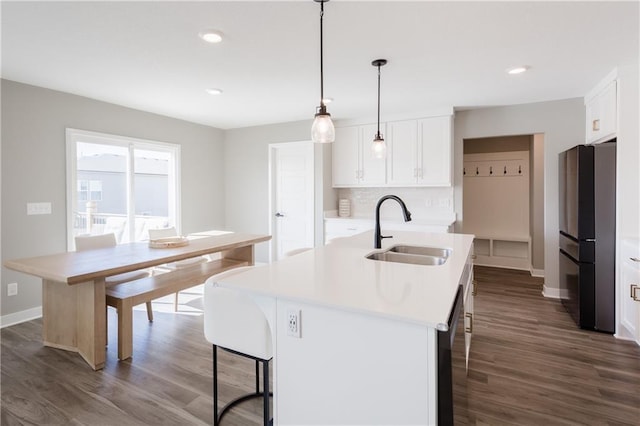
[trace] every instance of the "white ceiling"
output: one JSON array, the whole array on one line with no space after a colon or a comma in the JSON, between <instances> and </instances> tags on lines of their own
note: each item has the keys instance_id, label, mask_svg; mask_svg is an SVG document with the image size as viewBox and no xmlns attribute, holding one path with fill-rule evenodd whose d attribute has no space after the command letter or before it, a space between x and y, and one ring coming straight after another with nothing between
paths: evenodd
<instances>
[{"instance_id":1,"label":"white ceiling","mask_svg":"<svg viewBox=\"0 0 640 426\"><path fill-rule=\"evenodd\" d=\"M126 2L1 2L2 78L58 90L224 129L311 119L319 102L319 4L311 0L290 1ZM377 72L370 61L385 57L389 62L382 70L381 117L452 107L462 109L581 97L616 66L639 60L639 2L450 2L348 1L334 0L325 4L324 33L325 96L336 98L327 108L335 119L376 117ZM223 42L213 46L198 38L199 31L211 27L226 34ZM507 75L504 69L522 64L531 66L530 72L515 76ZM225 93L215 97L204 92L209 87L220 87Z\"/></svg>"}]
</instances>

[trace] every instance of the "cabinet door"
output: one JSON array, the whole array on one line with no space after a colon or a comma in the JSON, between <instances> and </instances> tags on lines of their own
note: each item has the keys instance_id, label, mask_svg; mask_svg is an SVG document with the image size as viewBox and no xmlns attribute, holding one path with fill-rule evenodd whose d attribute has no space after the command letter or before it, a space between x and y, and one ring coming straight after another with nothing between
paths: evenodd
<instances>
[{"instance_id":1,"label":"cabinet door","mask_svg":"<svg viewBox=\"0 0 640 426\"><path fill-rule=\"evenodd\" d=\"M357 185L359 177L359 127L355 126L353 127L335 128L336 136L332 149L332 168L333 186L353 186Z\"/></svg>"},{"instance_id":2,"label":"cabinet door","mask_svg":"<svg viewBox=\"0 0 640 426\"><path fill-rule=\"evenodd\" d=\"M418 124L417 120L408 120L388 123L387 128L387 149L388 183L391 185L415 185L417 182L417 158Z\"/></svg>"},{"instance_id":3,"label":"cabinet door","mask_svg":"<svg viewBox=\"0 0 640 426\"><path fill-rule=\"evenodd\" d=\"M376 186L385 185L386 181L386 163L385 159L374 158L371 147L375 135L377 131L377 124L360 126L360 157L361 161L360 174L360 179L359 183L363 186ZM384 134L385 130L385 126L381 123L380 131Z\"/></svg>"},{"instance_id":4,"label":"cabinet door","mask_svg":"<svg viewBox=\"0 0 640 426\"><path fill-rule=\"evenodd\" d=\"M595 143L607 141L616 135L617 131L617 83L614 81L608 85L596 96L586 104L586 139L587 143Z\"/></svg>"},{"instance_id":5,"label":"cabinet door","mask_svg":"<svg viewBox=\"0 0 640 426\"><path fill-rule=\"evenodd\" d=\"M418 184L425 186L451 186L451 179L452 143L451 139L452 133L452 120L451 116L441 116L419 120L419 129L418 158L419 159L417 180Z\"/></svg>"},{"instance_id":6,"label":"cabinet door","mask_svg":"<svg viewBox=\"0 0 640 426\"><path fill-rule=\"evenodd\" d=\"M467 369L470 356L470 352L471 342L473 332L474 312L474 300L476 283L473 277L473 271L470 276L470 280L465 297L464 304L465 335L465 350Z\"/></svg>"},{"instance_id":7,"label":"cabinet door","mask_svg":"<svg viewBox=\"0 0 640 426\"><path fill-rule=\"evenodd\" d=\"M620 305L620 320L621 324L636 342L640 345L640 289L634 290L633 286L640 287L640 263L634 262L627 253L625 253L623 247L621 274L620 278L622 283L620 292L621 296ZM635 295L638 300L633 299Z\"/></svg>"}]
</instances>

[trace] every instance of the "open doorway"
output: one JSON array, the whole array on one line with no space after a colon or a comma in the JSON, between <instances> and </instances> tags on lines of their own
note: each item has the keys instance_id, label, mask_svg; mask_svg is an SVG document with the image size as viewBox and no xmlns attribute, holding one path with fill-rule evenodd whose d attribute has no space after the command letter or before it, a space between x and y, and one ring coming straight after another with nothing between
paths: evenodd
<instances>
[{"instance_id":1,"label":"open doorway","mask_svg":"<svg viewBox=\"0 0 640 426\"><path fill-rule=\"evenodd\" d=\"M544 276L544 134L539 134L464 139L464 154L463 177L463 215L465 219L463 232L476 234L475 246L476 264L481 265L526 270L535 276Z\"/></svg>"}]
</instances>

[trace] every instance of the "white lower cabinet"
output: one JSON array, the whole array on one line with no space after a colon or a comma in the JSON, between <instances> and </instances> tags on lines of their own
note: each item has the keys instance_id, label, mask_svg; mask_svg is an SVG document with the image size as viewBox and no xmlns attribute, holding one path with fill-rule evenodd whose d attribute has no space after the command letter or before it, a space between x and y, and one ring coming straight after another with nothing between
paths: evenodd
<instances>
[{"instance_id":1,"label":"white lower cabinet","mask_svg":"<svg viewBox=\"0 0 640 426\"><path fill-rule=\"evenodd\" d=\"M640 346L640 241L631 239L623 239L621 245L621 260L620 279L621 285L619 290L620 314L620 326L618 332L621 338L629 338L636 341Z\"/></svg>"},{"instance_id":2,"label":"white lower cabinet","mask_svg":"<svg viewBox=\"0 0 640 426\"><path fill-rule=\"evenodd\" d=\"M473 332L474 312L474 299L476 292L476 283L473 272L473 247L468 259L465 268L465 272L463 276L464 302L463 301L464 309L465 333L465 345L466 363L467 371L470 355L471 340Z\"/></svg>"},{"instance_id":3,"label":"white lower cabinet","mask_svg":"<svg viewBox=\"0 0 640 426\"><path fill-rule=\"evenodd\" d=\"M340 218L325 218L325 244L336 238L349 237L369 230L373 230L376 222L372 219L364 219ZM449 224L421 224L398 222L391 222L384 220L381 223L381 229L386 232L398 230L437 233L446 233L452 230L453 221Z\"/></svg>"}]
</instances>

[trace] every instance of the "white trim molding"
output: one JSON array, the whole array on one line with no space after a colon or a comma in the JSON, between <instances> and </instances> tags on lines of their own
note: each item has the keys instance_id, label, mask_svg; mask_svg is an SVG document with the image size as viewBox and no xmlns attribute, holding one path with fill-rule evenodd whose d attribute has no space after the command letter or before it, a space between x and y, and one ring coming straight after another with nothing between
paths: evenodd
<instances>
[{"instance_id":1,"label":"white trim molding","mask_svg":"<svg viewBox=\"0 0 640 426\"><path fill-rule=\"evenodd\" d=\"M542 295L547 298L560 299L564 299L568 298L568 291L565 289L561 289L548 287L546 284L543 287Z\"/></svg>"},{"instance_id":2,"label":"white trim molding","mask_svg":"<svg viewBox=\"0 0 640 426\"><path fill-rule=\"evenodd\" d=\"M0 328L3 328L42 317L42 306L37 307L21 311L10 314L0 316Z\"/></svg>"},{"instance_id":3,"label":"white trim molding","mask_svg":"<svg viewBox=\"0 0 640 426\"><path fill-rule=\"evenodd\" d=\"M534 277L544 278L544 269L537 269L531 268L530 271L531 276Z\"/></svg>"}]
</instances>

